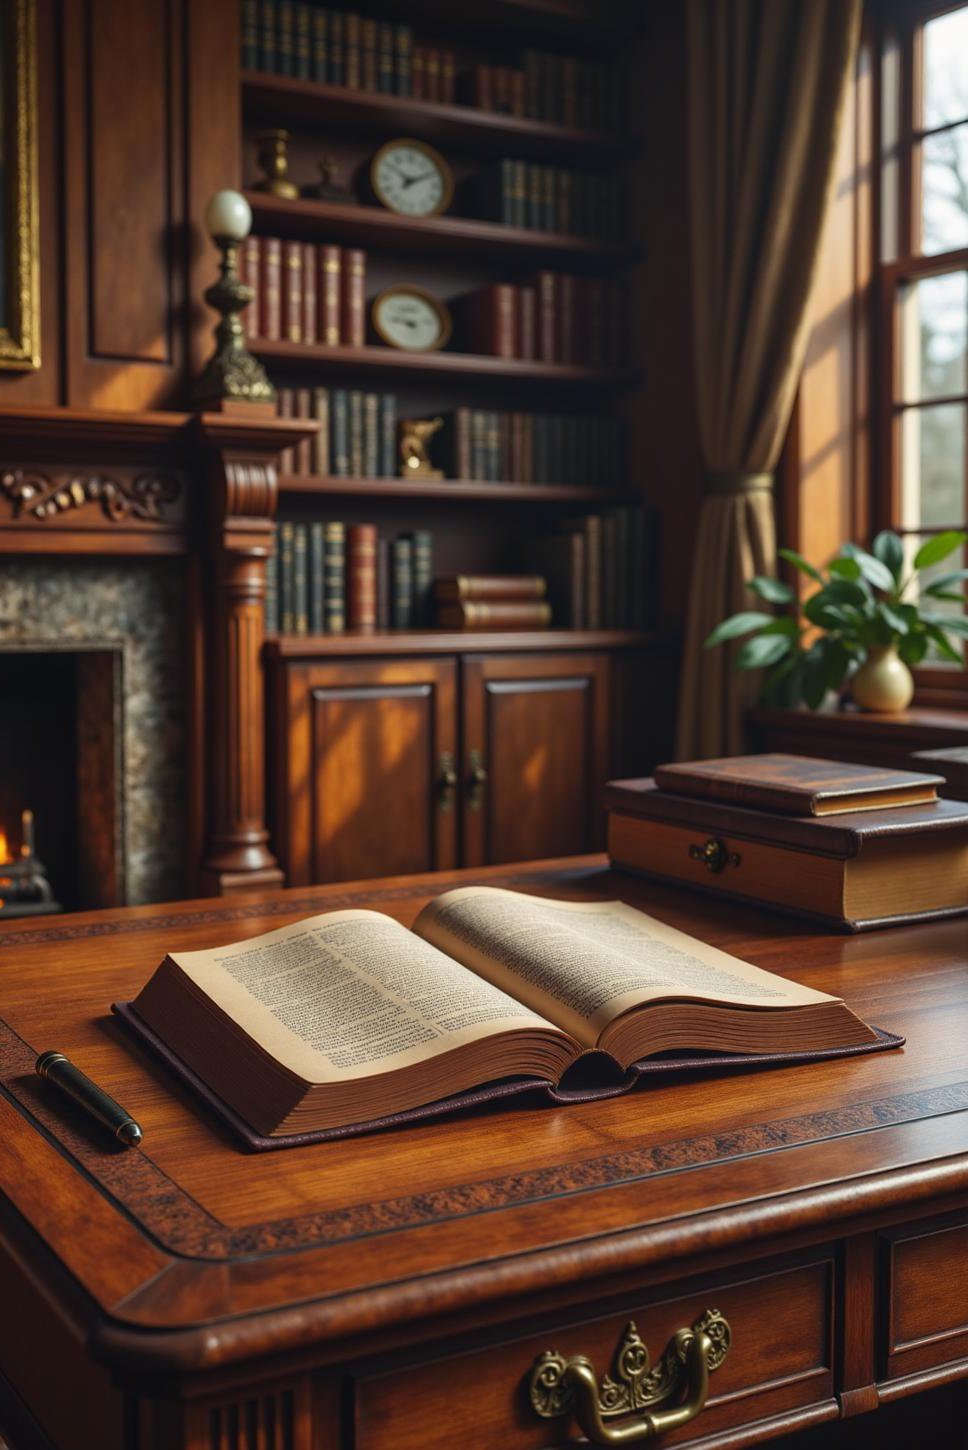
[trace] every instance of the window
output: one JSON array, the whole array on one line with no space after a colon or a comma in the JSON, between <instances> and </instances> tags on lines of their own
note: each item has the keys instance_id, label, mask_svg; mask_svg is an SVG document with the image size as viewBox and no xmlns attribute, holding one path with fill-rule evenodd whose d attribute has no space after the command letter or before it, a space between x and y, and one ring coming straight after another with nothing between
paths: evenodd
<instances>
[{"instance_id":1,"label":"window","mask_svg":"<svg viewBox=\"0 0 968 1450\"><path fill-rule=\"evenodd\" d=\"M968 519L968 105L968 5L894 3L882 37L880 77L880 172L879 199L881 336L877 434L881 455L875 512L879 522L901 532L912 555L924 539L950 528L964 528ZM935 658L918 674L921 684L968 690L968 664L963 653L960 664ZM929 572L936 577L964 566L968 561L957 553ZM962 611L960 602L939 602L938 611Z\"/></svg>"}]
</instances>

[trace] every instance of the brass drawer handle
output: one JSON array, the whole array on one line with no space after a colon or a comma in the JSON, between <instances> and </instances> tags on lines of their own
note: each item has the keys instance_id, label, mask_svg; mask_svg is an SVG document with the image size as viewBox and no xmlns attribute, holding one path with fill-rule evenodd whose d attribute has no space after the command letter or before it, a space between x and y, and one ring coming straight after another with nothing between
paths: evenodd
<instances>
[{"instance_id":1,"label":"brass drawer handle","mask_svg":"<svg viewBox=\"0 0 968 1450\"><path fill-rule=\"evenodd\" d=\"M455 801L458 781L454 758L451 752L443 751L439 756L439 771L437 781L437 793L439 809L443 812L449 812L453 807Z\"/></svg>"},{"instance_id":2,"label":"brass drawer handle","mask_svg":"<svg viewBox=\"0 0 968 1450\"><path fill-rule=\"evenodd\" d=\"M703 845L693 844L689 846L688 854L691 859L703 862L711 873L720 873L727 865L739 866L742 860L738 853L730 851L725 842L717 838L710 837Z\"/></svg>"},{"instance_id":3,"label":"brass drawer handle","mask_svg":"<svg viewBox=\"0 0 968 1450\"><path fill-rule=\"evenodd\" d=\"M470 749L468 757L468 792L467 803L470 810L479 812L483 807L485 792L488 780L488 773L484 765L482 754L478 749Z\"/></svg>"},{"instance_id":4,"label":"brass drawer handle","mask_svg":"<svg viewBox=\"0 0 968 1450\"><path fill-rule=\"evenodd\" d=\"M535 1360L530 1379L530 1402L537 1416L550 1419L572 1412L587 1439L596 1446L638 1445L686 1424L703 1410L708 1395L709 1373L722 1365L730 1346L731 1334L727 1320L715 1309L708 1309L691 1327L678 1330L655 1367L650 1367L649 1351L630 1320L614 1357L613 1376L606 1375L599 1387L593 1364L585 1356L574 1356L567 1360L555 1351L547 1351ZM632 1412L634 1417L612 1427L606 1421ZM678 1403L667 1409L652 1408L678 1398Z\"/></svg>"}]
</instances>

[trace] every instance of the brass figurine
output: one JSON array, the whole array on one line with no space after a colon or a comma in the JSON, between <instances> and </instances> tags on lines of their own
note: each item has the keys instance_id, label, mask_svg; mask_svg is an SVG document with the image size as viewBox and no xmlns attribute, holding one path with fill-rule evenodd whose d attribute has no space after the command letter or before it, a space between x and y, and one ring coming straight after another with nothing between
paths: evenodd
<instances>
[{"instance_id":1,"label":"brass figurine","mask_svg":"<svg viewBox=\"0 0 968 1450\"><path fill-rule=\"evenodd\" d=\"M431 419L402 419L399 424L400 434L401 476L406 478L427 479L442 479L444 475L442 470L433 467L429 458L428 449L430 440L443 426L443 418L439 416Z\"/></svg>"},{"instance_id":2,"label":"brass figurine","mask_svg":"<svg viewBox=\"0 0 968 1450\"><path fill-rule=\"evenodd\" d=\"M251 189L285 199L298 199L300 189L288 179L288 151L289 131L276 127L262 132L257 137L259 145L257 161L266 174L265 178L254 183Z\"/></svg>"},{"instance_id":3,"label":"brass figurine","mask_svg":"<svg viewBox=\"0 0 968 1450\"><path fill-rule=\"evenodd\" d=\"M338 203L351 203L354 199L352 191L340 180L341 168L335 158L328 154L324 154L317 163L320 174L320 181L305 185L302 189L303 198Z\"/></svg>"}]
</instances>

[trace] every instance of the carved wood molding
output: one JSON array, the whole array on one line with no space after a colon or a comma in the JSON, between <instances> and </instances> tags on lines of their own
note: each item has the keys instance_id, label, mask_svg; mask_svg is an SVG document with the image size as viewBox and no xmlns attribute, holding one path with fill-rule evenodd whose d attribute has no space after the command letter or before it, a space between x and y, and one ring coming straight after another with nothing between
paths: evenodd
<instances>
[{"instance_id":1,"label":"carved wood molding","mask_svg":"<svg viewBox=\"0 0 968 1450\"><path fill-rule=\"evenodd\" d=\"M43 521L92 504L111 522L136 521L150 524L173 521L180 514L184 491L181 479L174 473L143 471L117 474L43 471L29 468L13 468L0 472L0 494L9 504L12 518Z\"/></svg>"}]
</instances>

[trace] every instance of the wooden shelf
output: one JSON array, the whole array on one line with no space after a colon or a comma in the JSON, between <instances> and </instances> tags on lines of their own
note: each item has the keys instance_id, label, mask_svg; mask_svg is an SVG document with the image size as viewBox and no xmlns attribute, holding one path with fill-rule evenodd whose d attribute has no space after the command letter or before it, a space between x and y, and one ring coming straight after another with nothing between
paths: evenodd
<instances>
[{"instance_id":1,"label":"wooden shelf","mask_svg":"<svg viewBox=\"0 0 968 1450\"><path fill-rule=\"evenodd\" d=\"M584 130L475 108L374 93L249 70L242 77L243 108L248 115L275 123L294 122L314 128L352 127L354 131L387 137L397 132L466 152L494 155L559 158L564 161L615 159L637 148L638 138Z\"/></svg>"},{"instance_id":2,"label":"wooden shelf","mask_svg":"<svg viewBox=\"0 0 968 1450\"><path fill-rule=\"evenodd\" d=\"M590 503L597 505L642 504L642 495L630 489L607 488L558 484L487 482L472 480L413 480L398 478L346 478L326 476L285 474L278 477L278 488L284 494L327 497L399 500L437 500L448 503L487 501L532 504L558 503L576 507Z\"/></svg>"},{"instance_id":3,"label":"wooden shelf","mask_svg":"<svg viewBox=\"0 0 968 1450\"><path fill-rule=\"evenodd\" d=\"M465 378L478 383L501 383L625 388L641 383L641 373L632 369L595 369L581 366L505 359L491 356L443 351L418 353L377 346L361 347L317 345L249 338L249 350L263 361L280 363L292 368L302 365L309 368L323 367L343 373L408 375L415 378Z\"/></svg>"},{"instance_id":4,"label":"wooden shelf","mask_svg":"<svg viewBox=\"0 0 968 1450\"><path fill-rule=\"evenodd\" d=\"M265 649L270 658L287 659L329 656L404 654L446 654L488 651L511 651L607 649L631 649L664 642L666 635L657 629L641 631L618 629L582 630L548 629L544 630L471 631L431 630L348 631L337 635L305 636L271 636L266 638Z\"/></svg>"},{"instance_id":5,"label":"wooden shelf","mask_svg":"<svg viewBox=\"0 0 968 1450\"><path fill-rule=\"evenodd\" d=\"M246 193L258 228L279 236L354 242L387 251L485 259L496 264L531 266L558 265L579 271L605 271L635 262L643 255L642 247L458 217L408 218L374 207L307 200L286 200L250 190Z\"/></svg>"}]
</instances>

